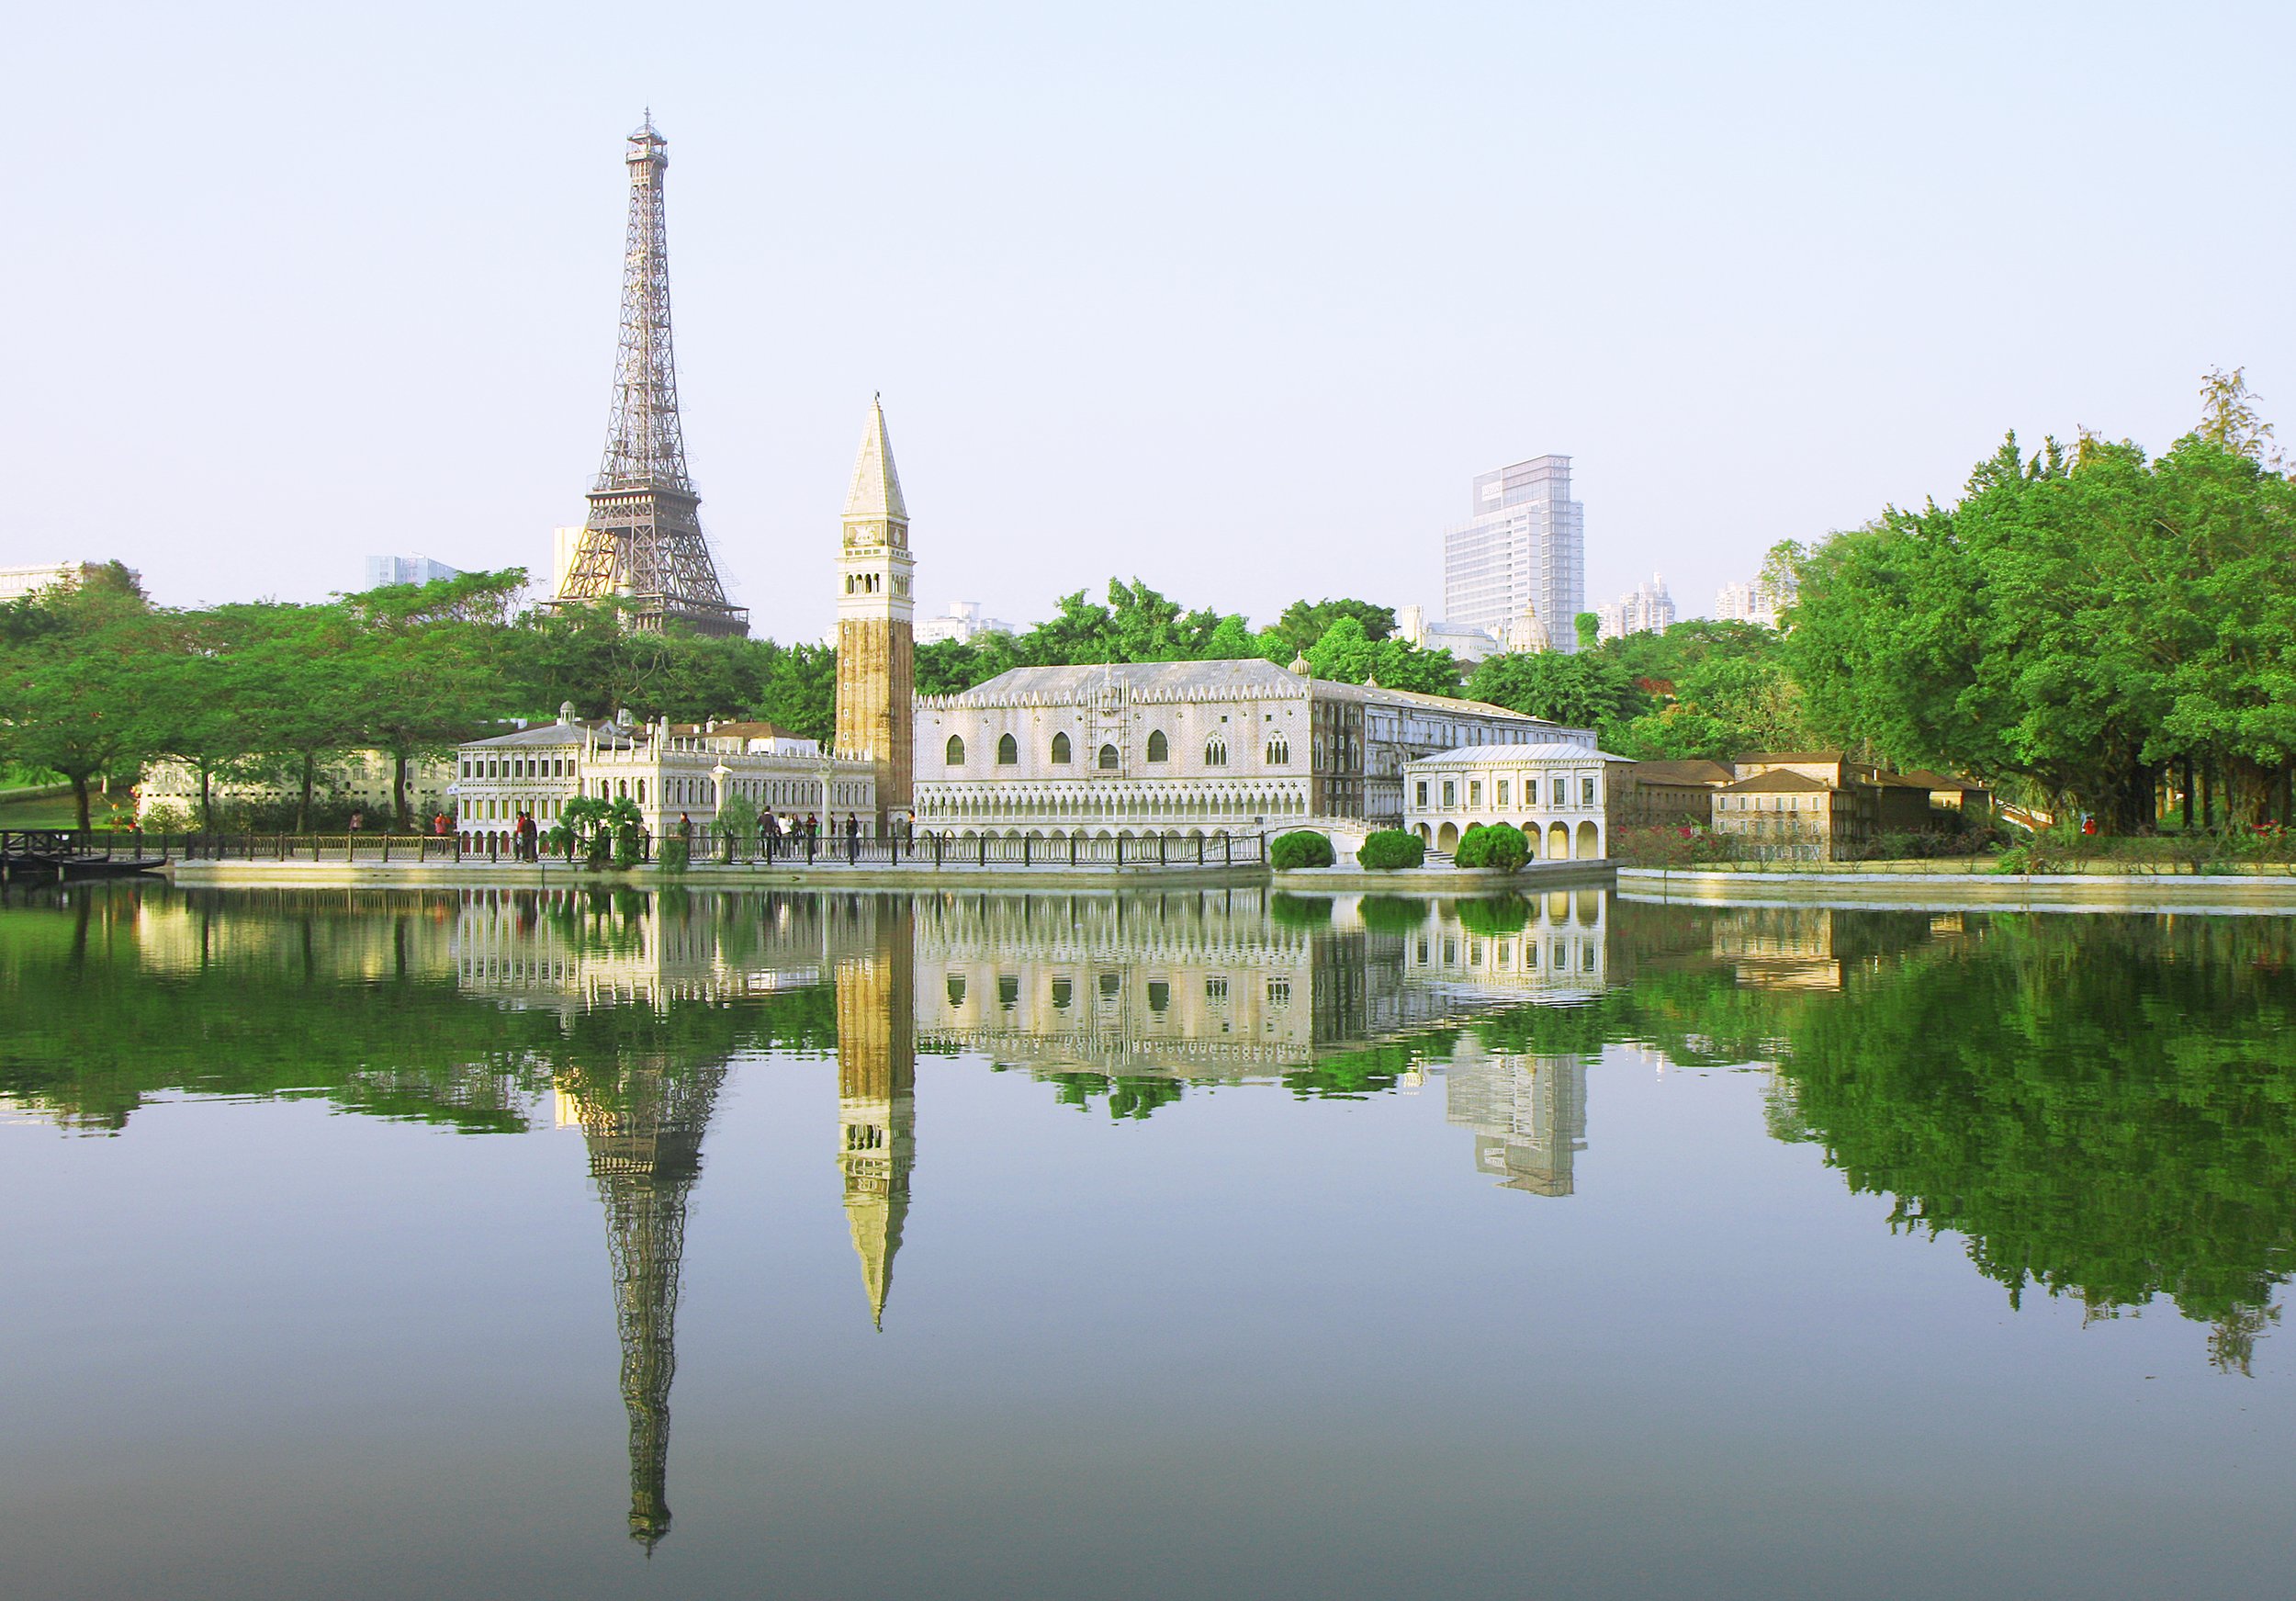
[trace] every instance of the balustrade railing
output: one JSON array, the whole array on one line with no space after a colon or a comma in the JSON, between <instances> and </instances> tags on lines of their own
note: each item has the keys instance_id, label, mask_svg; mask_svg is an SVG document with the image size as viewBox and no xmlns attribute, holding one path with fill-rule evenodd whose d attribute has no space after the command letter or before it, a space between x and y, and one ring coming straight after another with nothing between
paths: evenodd
<instances>
[{"instance_id":1,"label":"balustrade railing","mask_svg":"<svg viewBox=\"0 0 2296 1601\"><path fill-rule=\"evenodd\" d=\"M1266 857L1263 834L1185 838L1074 837L1056 839L921 832L913 834L746 836L731 840L703 826L688 840L690 865L698 871L726 864L757 867L820 865L1191 868L1260 864ZM507 833L484 835L488 844L471 844L462 835L237 831L137 835L96 830L89 833L97 854L107 848L155 859L264 862L518 864L523 859ZM542 866L582 868L591 864L586 847L578 844L573 857L543 850ZM648 839L639 854L642 861L658 860L661 841Z\"/></svg>"}]
</instances>

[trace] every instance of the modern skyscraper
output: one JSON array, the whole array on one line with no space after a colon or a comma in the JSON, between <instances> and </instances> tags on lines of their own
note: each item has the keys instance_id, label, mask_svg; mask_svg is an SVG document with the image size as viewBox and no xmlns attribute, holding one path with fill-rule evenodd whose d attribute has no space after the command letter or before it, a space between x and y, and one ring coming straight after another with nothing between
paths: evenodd
<instances>
[{"instance_id":1,"label":"modern skyscraper","mask_svg":"<svg viewBox=\"0 0 2296 1601\"><path fill-rule=\"evenodd\" d=\"M1604 639L1622 637L1639 632L1663 633L1677 621L1676 607L1660 576L1654 573L1651 580L1598 611L1601 618L1599 637Z\"/></svg>"},{"instance_id":2,"label":"modern skyscraper","mask_svg":"<svg viewBox=\"0 0 2296 1601\"><path fill-rule=\"evenodd\" d=\"M875 768L875 803L880 830L894 817L913 816L914 562L908 545L908 522L881 403L873 398L843 517L838 568L835 749L841 753L869 756Z\"/></svg>"},{"instance_id":3,"label":"modern skyscraper","mask_svg":"<svg viewBox=\"0 0 2296 1601\"><path fill-rule=\"evenodd\" d=\"M370 555L366 559L366 587L371 589L389 585L420 585L437 581L461 576L461 570L424 556L396 556Z\"/></svg>"},{"instance_id":4,"label":"modern skyscraper","mask_svg":"<svg viewBox=\"0 0 2296 1601\"><path fill-rule=\"evenodd\" d=\"M1568 651L1576 649L1575 618L1584 608L1583 506L1570 499L1570 457L1545 456L1477 476L1472 484L1472 521L1446 532L1445 541L1446 621L1494 633L1516 626L1528 609L1545 624L1553 648Z\"/></svg>"},{"instance_id":5,"label":"modern skyscraper","mask_svg":"<svg viewBox=\"0 0 2296 1601\"><path fill-rule=\"evenodd\" d=\"M748 613L728 603L698 523L698 498L687 471L677 395L667 264L664 186L668 143L650 123L650 116L628 140L625 156L631 186L615 386L607 446L581 533L565 558L554 603L592 603L618 597L630 603L629 626L656 632L671 621L713 637L747 635Z\"/></svg>"}]
</instances>

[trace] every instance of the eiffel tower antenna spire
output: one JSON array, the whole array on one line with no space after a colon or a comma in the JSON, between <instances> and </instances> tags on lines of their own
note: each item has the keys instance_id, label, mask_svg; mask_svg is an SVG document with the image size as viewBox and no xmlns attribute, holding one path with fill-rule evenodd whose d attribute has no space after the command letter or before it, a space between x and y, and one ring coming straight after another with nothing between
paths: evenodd
<instances>
[{"instance_id":1,"label":"eiffel tower antenna spire","mask_svg":"<svg viewBox=\"0 0 2296 1601\"><path fill-rule=\"evenodd\" d=\"M589 513L553 604L595 603L618 597L627 603L630 626L654 632L673 621L714 637L747 635L748 614L727 603L698 520L698 497L688 471L678 400L670 299L665 202L668 142L652 124L648 107L643 124L627 139L625 160L631 178L620 329L608 439L599 472L589 494Z\"/></svg>"}]
</instances>

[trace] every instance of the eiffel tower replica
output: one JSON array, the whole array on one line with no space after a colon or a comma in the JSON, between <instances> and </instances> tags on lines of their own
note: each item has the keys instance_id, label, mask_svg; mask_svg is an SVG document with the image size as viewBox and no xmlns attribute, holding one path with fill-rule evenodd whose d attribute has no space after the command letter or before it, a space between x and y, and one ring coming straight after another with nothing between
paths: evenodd
<instances>
[{"instance_id":1,"label":"eiffel tower replica","mask_svg":"<svg viewBox=\"0 0 2296 1601\"><path fill-rule=\"evenodd\" d=\"M710 637L742 637L748 632L748 612L727 603L698 520L698 498L688 474L678 404L671 330L664 203L667 142L652 125L649 113L640 129L629 136L625 156L631 185L614 392L606 453L588 501L588 514L565 567L551 609L622 600L627 626L654 633L673 623Z\"/></svg>"},{"instance_id":2,"label":"eiffel tower replica","mask_svg":"<svg viewBox=\"0 0 2296 1601\"><path fill-rule=\"evenodd\" d=\"M605 1208L621 1352L620 1387L629 1418L630 1538L652 1552L673 1522L666 1494L670 1391L675 1370L675 1320L688 1196L700 1172L700 1144L727 1069L724 1062L677 1066L625 1056L610 1070L582 1069L560 1080L577 1110L589 1155L590 1171Z\"/></svg>"}]
</instances>

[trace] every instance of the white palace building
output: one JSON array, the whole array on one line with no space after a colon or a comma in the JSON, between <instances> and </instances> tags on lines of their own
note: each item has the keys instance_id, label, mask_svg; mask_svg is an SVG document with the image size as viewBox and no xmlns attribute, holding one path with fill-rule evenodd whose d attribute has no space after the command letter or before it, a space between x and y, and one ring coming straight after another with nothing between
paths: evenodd
<instances>
[{"instance_id":1,"label":"white palace building","mask_svg":"<svg viewBox=\"0 0 2296 1601\"><path fill-rule=\"evenodd\" d=\"M915 701L915 827L921 831L1057 840L1073 836L1197 839L1311 826L1341 837L1404 825L1404 765L1416 758L1468 746L1543 743L1592 736L1482 703L1314 679L1299 661L1290 670L1259 660L1016 669L961 693Z\"/></svg>"}]
</instances>

